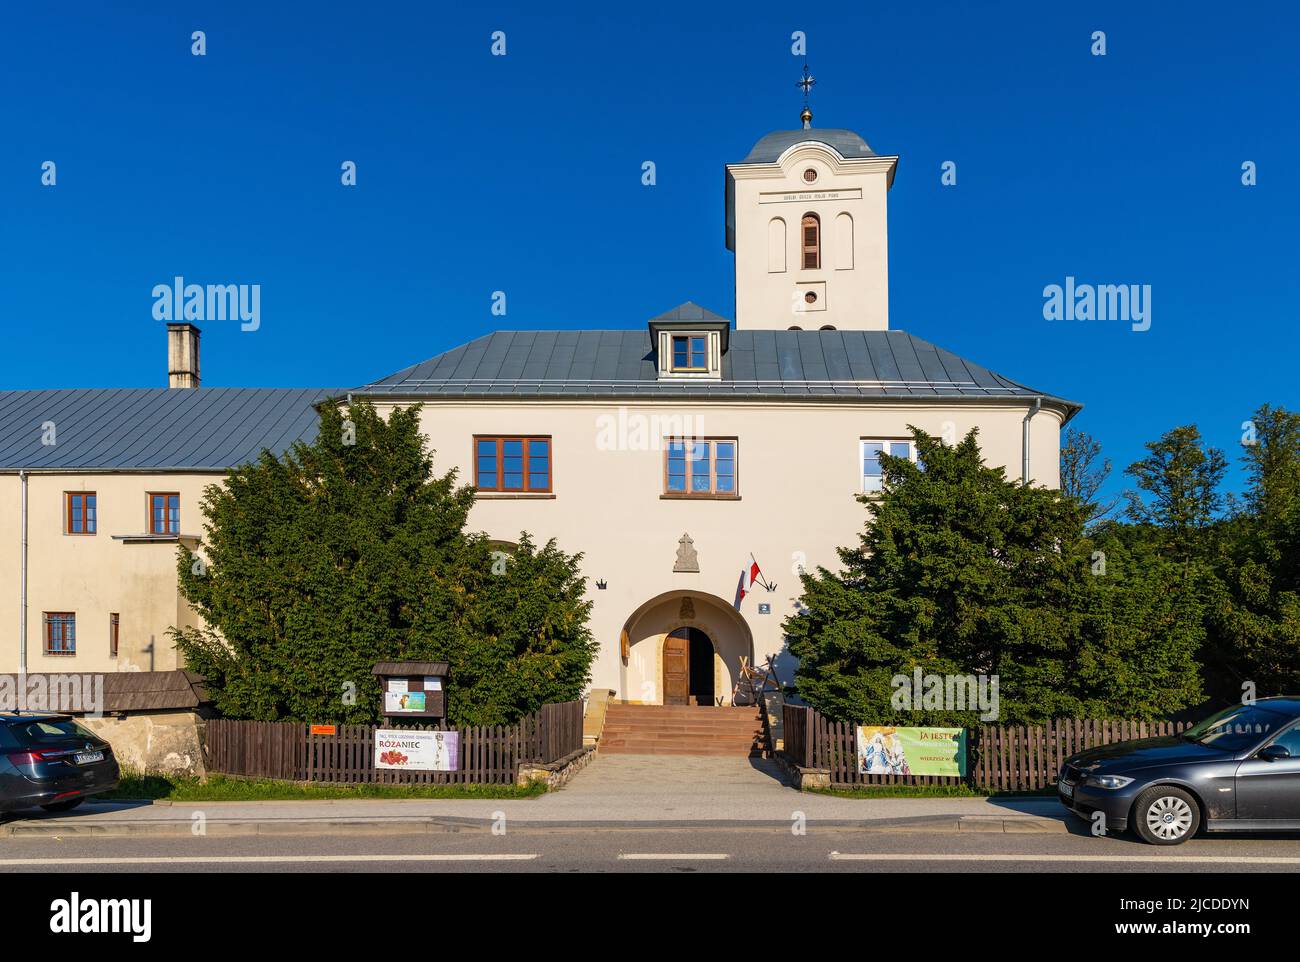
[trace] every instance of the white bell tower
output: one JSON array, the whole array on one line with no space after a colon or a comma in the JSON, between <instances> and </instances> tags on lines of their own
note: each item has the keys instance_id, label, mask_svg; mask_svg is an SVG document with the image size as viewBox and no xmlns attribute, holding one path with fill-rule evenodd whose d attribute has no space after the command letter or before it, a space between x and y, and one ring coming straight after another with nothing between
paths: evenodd
<instances>
[{"instance_id":1,"label":"white bell tower","mask_svg":"<svg viewBox=\"0 0 1300 962\"><path fill-rule=\"evenodd\" d=\"M877 155L858 134L848 130L811 128L812 115L805 98L801 129L771 132L758 141L744 161L726 166L726 243L735 256L736 329L821 329L884 330L888 328L887 193L892 184L898 157ZM806 69L800 84L807 91L815 82Z\"/></svg>"}]
</instances>

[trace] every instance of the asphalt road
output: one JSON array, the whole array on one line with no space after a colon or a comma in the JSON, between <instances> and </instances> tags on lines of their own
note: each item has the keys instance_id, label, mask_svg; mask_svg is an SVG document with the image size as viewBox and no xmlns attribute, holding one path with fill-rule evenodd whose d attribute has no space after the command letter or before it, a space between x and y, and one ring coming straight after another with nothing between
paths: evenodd
<instances>
[{"instance_id":1,"label":"asphalt road","mask_svg":"<svg viewBox=\"0 0 1300 962\"><path fill-rule=\"evenodd\" d=\"M8 839L0 850L0 872L155 873L175 872L408 872L435 873L636 872L640 873L771 872L887 873L892 872L1137 872L1292 872L1300 870L1300 836L1202 838L1175 848L1154 848L1128 838L1096 838L1079 834L1027 834L887 832L815 827L796 837L788 829L648 828L596 827L515 829L502 836L480 829L434 834L365 837L155 838Z\"/></svg>"}]
</instances>

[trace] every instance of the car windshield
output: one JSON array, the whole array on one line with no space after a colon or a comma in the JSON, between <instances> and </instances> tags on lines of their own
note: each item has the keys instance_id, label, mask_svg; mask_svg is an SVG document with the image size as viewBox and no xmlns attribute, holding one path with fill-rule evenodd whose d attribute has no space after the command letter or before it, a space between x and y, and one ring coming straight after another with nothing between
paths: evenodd
<instances>
[{"instance_id":1,"label":"car windshield","mask_svg":"<svg viewBox=\"0 0 1300 962\"><path fill-rule=\"evenodd\" d=\"M96 739L92 732L71 719L46 718L27 722L11 723L8 727L20 745L29 747L47 743L65 741L69 738L88 739Z\"/></svg>"},{"instance_id":2,"label":"car windshield","mask_svg":"<svg viewBox=\"0 0 1300 962\"><path fill-rule=\"evenodd\" d=\"M1267 736L1286 726L1292 720L1287 716L1264 708L1258 705L1237 705L1219 712L1181 733L1182 738L1204 745L1228 751L1236 751L1251 747Z\"/></svg>"}]
</instances>

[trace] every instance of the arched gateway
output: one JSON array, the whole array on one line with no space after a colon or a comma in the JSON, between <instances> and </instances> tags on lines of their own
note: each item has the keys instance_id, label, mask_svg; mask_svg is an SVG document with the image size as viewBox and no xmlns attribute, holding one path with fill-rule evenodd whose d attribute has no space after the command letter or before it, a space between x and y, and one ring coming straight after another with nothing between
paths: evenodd
<instances>
[{"instance_id":1,"label":"arched gateway","mask_svg":"<svg viewBox=\"0 0 1300 962\"><path fill-rule=\"evenodd\" d=\"M621 700L642 704L675 705L728 705L739 674L742 657L754 661L753 636L746 621L729 603L712 594L689 590L673 590L647 600L631 614L624 625L625 651L620 671Z\"/></svg>"}]
</instances>

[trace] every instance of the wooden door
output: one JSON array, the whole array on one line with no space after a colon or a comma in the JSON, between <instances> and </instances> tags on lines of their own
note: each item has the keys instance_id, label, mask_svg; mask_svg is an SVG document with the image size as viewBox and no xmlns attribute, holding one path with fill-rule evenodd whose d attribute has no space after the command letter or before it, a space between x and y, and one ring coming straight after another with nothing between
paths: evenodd
<instances>
[{"instance_id":1,"label":"wooden door","mask_svg":"<svg viewBox=\"0 0 1300 962\"><path fill-rule=\"evenodd\" d=\"M690 692L689 651L689 641L684 632L680 636L675 632L665 639L663 654L663 704L668 705L688 705Z\"/></svg>"}]
</instances>

